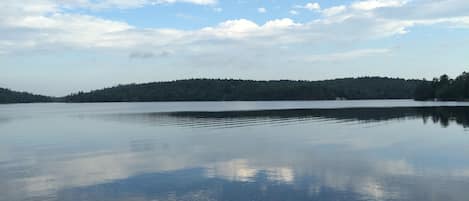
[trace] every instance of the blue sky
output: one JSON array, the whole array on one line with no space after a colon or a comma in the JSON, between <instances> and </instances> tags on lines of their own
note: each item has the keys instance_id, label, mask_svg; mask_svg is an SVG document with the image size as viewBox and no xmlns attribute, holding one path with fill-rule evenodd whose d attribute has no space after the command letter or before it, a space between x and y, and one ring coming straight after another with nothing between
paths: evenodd
<instances>
[{"instance_id":1,"label":"blue sky","mask_svg":"<svg viewBox=\"0 0 469 201\"><path fill-rule=\"evenodd\" d=\"M346 0L291 1L269 0L96 0L2 0L0 6L0 86L50 95L63 95L80 90L89 90L124 83L133 83L192 78L289 79L315 80L357 76L382 76L429 79L444 73L454 76L469 68L469 0Z\"/></svg>"}]
</instances>

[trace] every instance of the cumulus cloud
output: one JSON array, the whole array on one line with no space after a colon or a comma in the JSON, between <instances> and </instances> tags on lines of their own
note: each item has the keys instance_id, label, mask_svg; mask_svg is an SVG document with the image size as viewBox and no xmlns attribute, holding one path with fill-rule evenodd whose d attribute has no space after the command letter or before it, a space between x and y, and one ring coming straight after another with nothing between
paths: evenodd
<instances>
[{"instance_id":1,"label":"cumulus cloud","mask_svg":"<svg viewBox=\"0 0 469 201\"><path fill-rule=\"evenodd\" d=\"M293 8L296 9L305 9L311 11L319 11L321 8L320 4L316 2L310 2L303 5L294 5Z\"/></svg>"},{"instance_id":2,"label":"cumulus cloud","mask_svg":"<svg viewBox=\"0 0 469 201\"><path fill-rule=\"evenodd\" d=\"M359 1L352 4L351 7L355 9L362 10L371 10L379 8L390 7L400 7L406 4L407 2L407 0L362 0L364 1Z\"/></svg>"},{"instance_id":3,"label":"cumulus cloud","mask_svg":"<svg viewBox=\"0 0 469 201\"><path fill-rule=\"evenodd\" d=\"M301 25L294 22L294 21L288 18L269 21L262 25L259 25L252 21L246 19L232 20L227 21L213 27L207 27L202 29L198 31L192 32L193 36L202 37L200 36L210 37L213 39L219 38L228 39L244 39L263 36L271 36L279 34L283 30L285 30L299 26Z\"/></svg>"},{"instance_id":4,"label":"cumulus cloud","mask_svg":"<svg viewBox=\"0 0 469 201\"><path fill-rule=\"evenodd\" d=\"M357 1L348 5L342 5L321 9L320 5L312 2L300 7L306 9L319 11L323 16L307 23L298 23L289 18L275 19L259 24L247 19L237 19L225 21L213 26L191 30L151 28L137 28L125 22L105 19L89 15L68 13L66 6L86 5L92 3L98 4L117 5L128 7L151 3L172 3L183 2L204 5L217 4L216 0L160 0L156 1L144 0L104 0L100 1L76 0L57 1L53 0L27 0L23 1L5 0L0 3L0 53L5 54L17 51L25 51L38 49L59 50L66 48L90 49L103 48L126 51L130 49L170 49L175 52L184 52L188 55L195 55L225 52L228 45L232 50L260 52L259 50L283 47L289 47L342 42L353 43L408 33L413 26L428 26L436 24L442 24L452 27L466 28L469 24L469 15L462 15L463 11L469 11L469 2L462 0L451 0L435 2L428 0L424 0L417 2L408 2L404 0L369 0ZM328 55L311 56L310 61L327 61L345 59L360 56L386 53L385 49L362 50ZM140 54L135 54L129 57L150 57ZM438 12L434 9L437 7L442 8ZM423 17L425 13L430 17ZM390 16L388 12L395 13Z\"/></svg>"},{"instance_id":5,"label":"cumulus cloud","mask_svg":"<svg viewBox=\"0 0 469 201\"><path fill-rule=\"evenodd\" d=\"M319 3L313 2L309 3L307 3L307 4L302 7L304 8L312 11L319 10L321 8Z\"/></svg>"},{"instance_id":6,"label":"cumulus cloud","mask_svg":"<svg viewBox=\"0 0 469 201\"><path fill-rule=\"evenodd\" d=\"M345 10L346 12L347 7L343 5L339 6L336 6L332 7L322 10L322 12L324 15L328 17L336 15L344 12Z\"/></svg>"}]
</instances>

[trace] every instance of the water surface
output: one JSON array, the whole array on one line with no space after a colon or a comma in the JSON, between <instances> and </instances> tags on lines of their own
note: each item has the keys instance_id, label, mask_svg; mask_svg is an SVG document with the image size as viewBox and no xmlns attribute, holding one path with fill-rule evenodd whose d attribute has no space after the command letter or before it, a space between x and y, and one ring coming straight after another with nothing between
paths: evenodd
<instances>
[{"instance_id":1,"label":"water surface","mask_svg":"<svg viewBox=\"0 0 469 201\"><path fill-rule=\"evenodd\" d=\"M469 104L453 102L438 103L401 100L379 100L375 101L296 101L274 102L218 102L51 104L0 105L0 201L38 200L65 201L79 200L96 201L119 200L222 200L235 201L256 200L260 201L311 200L357 201L368 200L440 200L444 201L465 200L469 197L469 152Z\"/></svg>"}]
</instances>

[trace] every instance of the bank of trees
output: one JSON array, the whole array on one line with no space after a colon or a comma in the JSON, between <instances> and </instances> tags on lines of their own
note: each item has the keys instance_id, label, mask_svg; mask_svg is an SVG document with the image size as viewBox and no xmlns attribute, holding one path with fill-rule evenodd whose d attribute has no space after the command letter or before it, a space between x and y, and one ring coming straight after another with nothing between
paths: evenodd
<instances>
[{"instance_id":1,"label":"bank of trees","mask_svg":"<svg viewBox=\"0 0 469 201\"><path fill-rule=\"evenodd\" d=\"M0 103L24 103L45 102L51 102L53 98L45 96L37 95L29 93L23 92L18 92L3 88L0 88Z\"/></svg>"},{"instance_id":2,"label":"bank of trees","mask_svg":"<svg viewBox=\"0 0 469 201\"><path fill-rule=\"evenodd\" d=\"M469 73L465 72L460 75L453 79L452 79L447 75L443 75L438 78L435 78L431 81L427 81L423 82L416 87L414 98L417 100L433 100L435 99L444 101L459 100L469 100Z\"/></svg>"},{"instance_id":3,"label":"bank of trees","mask_svg":"<svg viewBox=\"0 0 469 201\"><path fill-rule=\"evenodd\" d=\"M265 81L223 79L193 79L173 81L123 85L86 92L81 92L58 98L36 95L30 93L13 91L8 89L0 88L0 103L22 103L45 102L136 102L159 101L238 101L273 100L325 100L346 99L350 100L367 99L403 99L430 100L436 99L443 100L469 100L469 73L464 73L453 80L444 75L431 81L419 80L408 80L395 78L375 77L348 78L320 81L297 81L287 80Z\"/></svg>"},{"instance_id":4,"label":"bank of trees","mask_svg":"<svg viewBox=\"0 0 469 201\"><path fill-rule=\"evenodd\" d=\"M68 102L125 102L148 101L229 101L242 100L246 101L263 100L331 100L339 98L342 99L400 99L413 98L414 92L421 81L417 80L408 80L391 78L373 77L364 77L360 78L350 78L320 81L293 81L289 80L269 81L238 80L228 79L194 79L164 82L159 82L140 84L121 85L109 88L87 92L79 92L65 97L64 100Z\"/></svg>"}]
</instances>

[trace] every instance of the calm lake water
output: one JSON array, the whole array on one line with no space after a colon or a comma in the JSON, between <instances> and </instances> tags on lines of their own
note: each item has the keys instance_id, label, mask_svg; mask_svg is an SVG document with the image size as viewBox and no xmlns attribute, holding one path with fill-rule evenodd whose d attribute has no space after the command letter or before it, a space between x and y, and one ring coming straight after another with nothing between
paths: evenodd
<instances>
[{"instance_id":1,"label":"calm lake water","mask_svg":"<svg viewBox=\"0 0 469 201\"><path fill-rule=\"evenodd\" d=\"M210 102L65 104L34 104L0 105L0 201L112 201L212 200L229 201L301 201L306 200L337 201L387 200L424 201L469 201L469 103L446 102L442 103L401 100L377 100L373 101L297 101L275 102Z\"/></svg>"}]
</instances>

